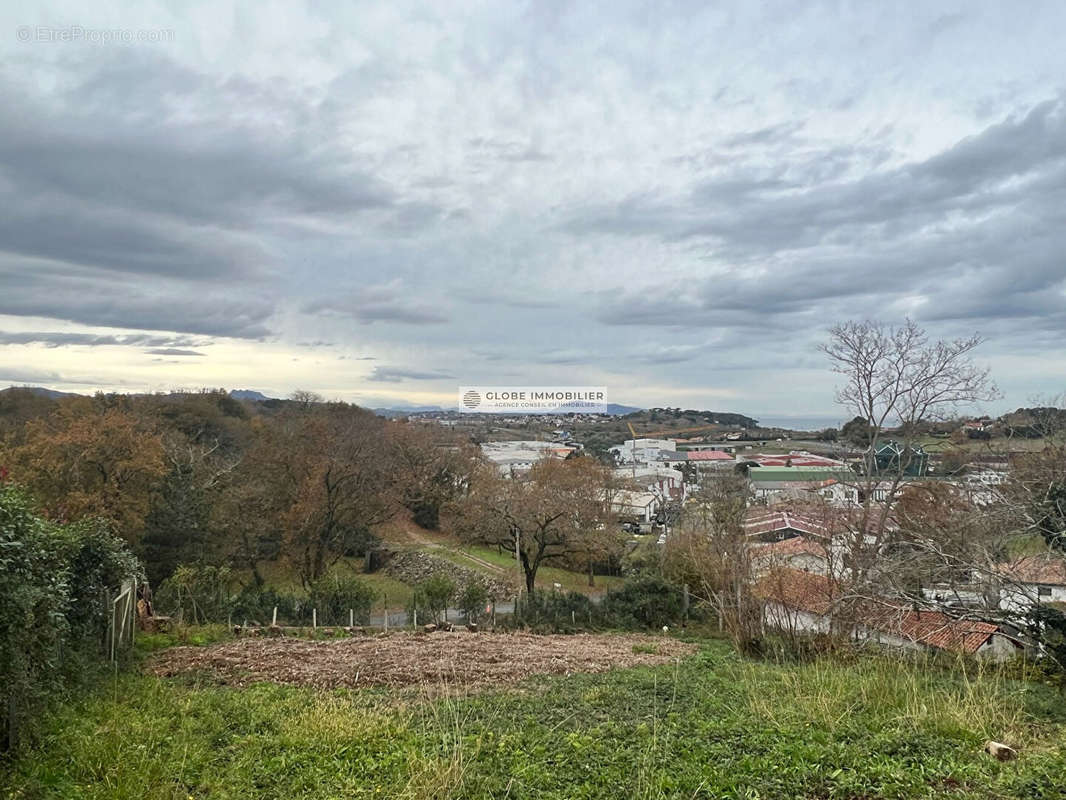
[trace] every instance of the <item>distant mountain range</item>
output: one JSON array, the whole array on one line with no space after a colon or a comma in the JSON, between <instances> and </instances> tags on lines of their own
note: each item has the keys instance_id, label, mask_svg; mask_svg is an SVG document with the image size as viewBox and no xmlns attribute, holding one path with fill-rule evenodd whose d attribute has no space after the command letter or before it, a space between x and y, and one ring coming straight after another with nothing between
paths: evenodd
<instances>
[{"instance_id":1,"label":"distant mountain range","mask_svg":"<svg viewBox=\"0 0 1066 800\"><path fill-rule=\"evenodd\" d=\"M264 401L274 399L256 390L242 389L237 390L230 390L229 393L230 397L241 400L258 401Z\"/></svg>"},{"instance_id":2,"label":"distant mountain range","mask_svg":"<svg viewBox=\"0 0 1066 800\"><path fill-rule=\"evenodd\" d=\"M30 386L18 386L12 385L0 391L2 393L17 391L28 391L37 396L44 397L51 399L58 399L64 397L70 397L77 396L77 393L65 392L49 389L44 387Z\"/></svg>"}]
</instances>

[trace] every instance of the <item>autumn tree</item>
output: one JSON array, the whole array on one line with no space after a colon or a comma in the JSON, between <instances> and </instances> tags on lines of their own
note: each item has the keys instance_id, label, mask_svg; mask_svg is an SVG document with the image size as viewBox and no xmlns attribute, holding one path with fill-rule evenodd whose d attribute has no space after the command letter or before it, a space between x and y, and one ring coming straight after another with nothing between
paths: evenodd
<instances>
[{"instance_id":1,"label":"autumn tree","mask_svg":"<svg viewBox=\"0 0 1066 800\"><path fill-rule=\"evenodd\" d=\"M469 540L497 546L517 557L523 574L527 592L533 593L538 569L547 562L586 557L601 526L608 525L610 510L604 490L610 471L589 458L566 459L545 459L537 463L524 475L500 475L493 465L484 464L473 479L462 509L462 535Z\"/></svg>"},{"instance_id":2,"label":"autumn tree","mask_svg":"<svg viewBox=\"0 0 1066 800\"><path fill-rule=\"evenodd\" d=\"M120 536L135 546L140 541L155 489L166 472L165 456L161 438L150 422L130 409L127 403L99 397L70 399L59 404L53 414L26 422L24 441L10 453L12 477L31 489L53 518L62 520L93 516L108 520Z\"/></svg>"},{"instance_id":3,"label":"autumn tree","mask_svg":"<svg viewBox=\"0 0 1066 800\"><path fill-rule=\"evenodd\" d=\"M391 518L400 505L395 467L386 430L386 421L364 410L341 403L308 404L264 424L251 462L261 468L263 481L270 493L275 510L274 521L283 533L283 552L297 567L304 585L310 586L344 555L360 555L373 539L371 528Z\"/></svg>"},{"instance_id":4,"label":"autumn tree","mask_svg":"<svg viewBox=\"0 0 1066 800\"><path fill-rule=\"evenodd\" d=\"M219 563L228 559L230 542L217 525L225 493L236 489L235 473L241 463L250 433L247 413L241 404L220 390L147 398L148 406L160 420L161 438L167 471L160 483L147 518L143 543L143 553L149 578L157 585L183 563Z\"/></svg>"},{"instance_id":5,"label":"autumn tree","mask_svg":"<svg viewBox=\"0 0 1066 800\"><path fill-rule=\"evenodd\" d=\"M421 527L433 530L439 527L441 511L460 497L468 484L475 457L465 445L443 432L441 428L396 421L389 425L389 446L403 505L412 512L414 520Z\"/></svg>"}]
</instances>

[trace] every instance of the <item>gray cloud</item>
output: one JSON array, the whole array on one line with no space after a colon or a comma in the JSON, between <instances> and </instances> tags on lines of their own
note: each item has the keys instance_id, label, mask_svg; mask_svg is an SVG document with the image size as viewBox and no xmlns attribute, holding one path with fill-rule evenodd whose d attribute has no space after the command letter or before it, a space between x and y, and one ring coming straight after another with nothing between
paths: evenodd
<instances>
[{"instance_id":1,"label":"gray cloud","mask_svg":"<svg viewBox=\"0 0 1066 800\"><path fill-rule=\"evenodd\" d=\"M202 357L206 354L196 351L177 348L156 348L145 351L149 354L163 356L195 356Z\"/></svg>"},{"instance_id":2,"label":"gray cloud","mask_svg":"<svg viewBox=\"0 0 1066 800\"><path fill-rule=\"evenodd\" d=\"M424 371L385 367L375 367L367 380L378 382L400 382L408 380L420 381L425 380L434 380L455 379L455 376L441 371Z\"/></svg>"},{"instance_id":3,"label":"gray cloud","mask_svg":"<svg viewBox=\"0 0 1066 800\"><path fill-rule=\"evenodd\" d=\"M306 305L302 311L309 314L328 312L350 317L364 324L379 322L390 322L415 325L440 324L447 322L448 318L440 309L415 299L398 279L388 283L364 287L336 297L322 298Z\"/></svg>"},{"instance_id":4,"label":"gray cloud","mask_svg":"<svg viewBox=\"0 0 1066 800\"><path fill-rule=\"evenodd\" d=\"M266 299L243 293L199 294L172 281L132 286L125 280L94 270L80 270L52 262L27 262L0 255L0 283L5 289L0 295L0 314L47 317L68 320L89 325L247 338L261 338L269 333L266 322L274 310L273 304Z\"/></svg>"},{"instance_id":5,"label":"gray cloud","mask_svg":"<svg viewBox=\"0 0 1066 800\"><path fill-rule=\"evenodd\" d=\"M802 315L818 309L873 309L904 298L918 298L911 313L928 320L1030 319L1042 326L1061 327L1065 318L1060 291L1066 280L1061 254L1066 248L1066 211L1066 105L1051 100L993 126L928 159L846 181L789 184L753 176L750 181L705 182L689 194L688 203L634 197L605 216L593 216L569 227L625 235L653 235L676 240L706 238L714 249L739 263L697 283L632 294L619 289L602 293L598 319L609 324L722 327L764 322L767 315Z\"/></svg>"},{"instance_id":6,"label":"gray cloud","mask_svg":"<svg viewBox=\"0 0 1066 800\"><path fill-rule=\"evenodd\" d=\"M151 347L172 347L205 346L211 342L181 337L156 336L145 334L92 334L69 332L10 332L0 331L0 345L42 344L47 347L52 348L67 346L128 346Z\"/></svg>"},{"instance_id":7,"label":"gray cloud","mask_svg":"<svg viewBox=\"0 0 1066 800\"><path fill-rule=\"evenodd\" d=\"M1015 378L1026 393L1060 391L1066 323L1066 126L1062 7L1039 3L1024 15L987 3L947 10L922 6L904 16L876 6L813 2L798 16L754 4L616 4L609 15L583 4L491 4L457 15L401 0L369 14L288 4L265 26L204 26L195 11L167 5L154 23L178 30L178 42L166 46L54 47L0 40L0 314L21 317L0 353L9 364L32 363L60 383L80 369L70 347L116 345L197 352L205 339L228 364L232 353L256 354L235 364L235 381L267 381L279 397L298 387L352 399L369 386L434 392L455 374L521 382L613 382L612 393L647 392L649 404L689 405L725 395L744 408L824 409L833 399L813 346L835 320L871 315L894 321L909 314L939 333L986 332L990 357L1023 351L1042 356L1041 368ZM147 368L154 384L198 385L210 360L168 353ZM352 363L360 352L405 365L366 373ZM30 21L14 7L0 9L8 31ZM107 353L112 387L132 377ZM115 331L69 333L53 319ZM780 398L781 374L799 372L787 398ZM40 19L71 14L44 0ZM269 379L258 365L271 355Z\"/></svg>"}]
</instances>

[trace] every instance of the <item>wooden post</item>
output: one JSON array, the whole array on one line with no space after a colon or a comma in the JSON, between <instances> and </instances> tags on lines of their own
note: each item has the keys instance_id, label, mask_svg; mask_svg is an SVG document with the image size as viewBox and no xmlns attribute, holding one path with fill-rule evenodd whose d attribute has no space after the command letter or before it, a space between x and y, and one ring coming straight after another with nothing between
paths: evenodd
<instances>
[{"instance_id":1,"label":"wooden post","mask_svg":"<svg viewBox=\"0 0 1066 800\"><path fill-rule=\"evenodd\" d=\"M384 632L388 633L388 625L389 621L388 606L387 594L383 594L384 612Z\"/></svg>"},{"instance_id":2,"label":"wooden post","mask_svg":"<svg viewBox=\"0 0 1066 800\"><path fill-rule=\"evenodd\" d=\"M274 606L273 609L272 623L272 627L277 626L277 614L278 610L277 606Z\"/></svg>"},{"instance_id":3,"label":"wooden post","mask_svg":"<svg viewBox=\"0 0 1066 800\"><path fill-rule=\"evenodd\" d=\"M132 650L134 643L134 639L138 621L137 594L137 583L134 577L132 584L130 602L130 646Z\"/></svg>"},{"instance_id":4,"label":"wooden post","mask_svg":"<svg viewBox=\"0 0 1066 800\"><path fill-rule=\"evenodd\" d=\"M349 608L349 627L354 627L354 609Z\"/></svg>"},{"instance_id":5,"label":"wooden post","mask_svg":"<svg viewBox=\"0 0 1066 800\"><path fill-rule=\"evenodd\" d=\"M683 586L682 619L682 626L684 627L687 621L689 610L690 601L689 586L686 582Z\"/></svg>"},{"instance_id":6,"label":"wooden post","mask_svg":"<svg viewBox=\"0 0 1066 800\"><path fill-rule=\"evenodd\" d=\"M417 629L418 625L417 618L417 608L413 608L413 628Z\"/></svg>"},{"instance_id":7,"label":"wooden post","mask_svg":"<svg viewBox=\"0 0 1066 800\"><path fill-rule=\"evenodd\" d=\"M317 630L317 608L313 608L312 613L312 623L313 631Z\"/></svg>"},{"instance_id":8,"label":"wooden post","mask_svg":"<svg viewBox=\"0 0 1066 800\"><path fill-rule=\"evenodd\" d=\"M571 613L572 619L572 625L573 623L576 627L576 611L572 609Z\"/></svg>"}]
</instances>

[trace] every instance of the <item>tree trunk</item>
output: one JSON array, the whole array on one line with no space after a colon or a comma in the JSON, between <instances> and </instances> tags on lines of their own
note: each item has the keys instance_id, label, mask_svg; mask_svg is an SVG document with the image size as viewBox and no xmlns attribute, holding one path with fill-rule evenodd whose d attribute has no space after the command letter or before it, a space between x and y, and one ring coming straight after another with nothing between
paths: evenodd
<instances>
[{"instance_id":1,"label":"tree trunk","mask_svg":"<svg viewBox=\"0 0 1066 800\"><path fill-rule=\"evenodd\" d=\"M539 565L539 561L531 564L525 552L521 550L520 557L525 579L527 594L532 595L534 591L536 571Z\"/></svg>"}]
</instances>

